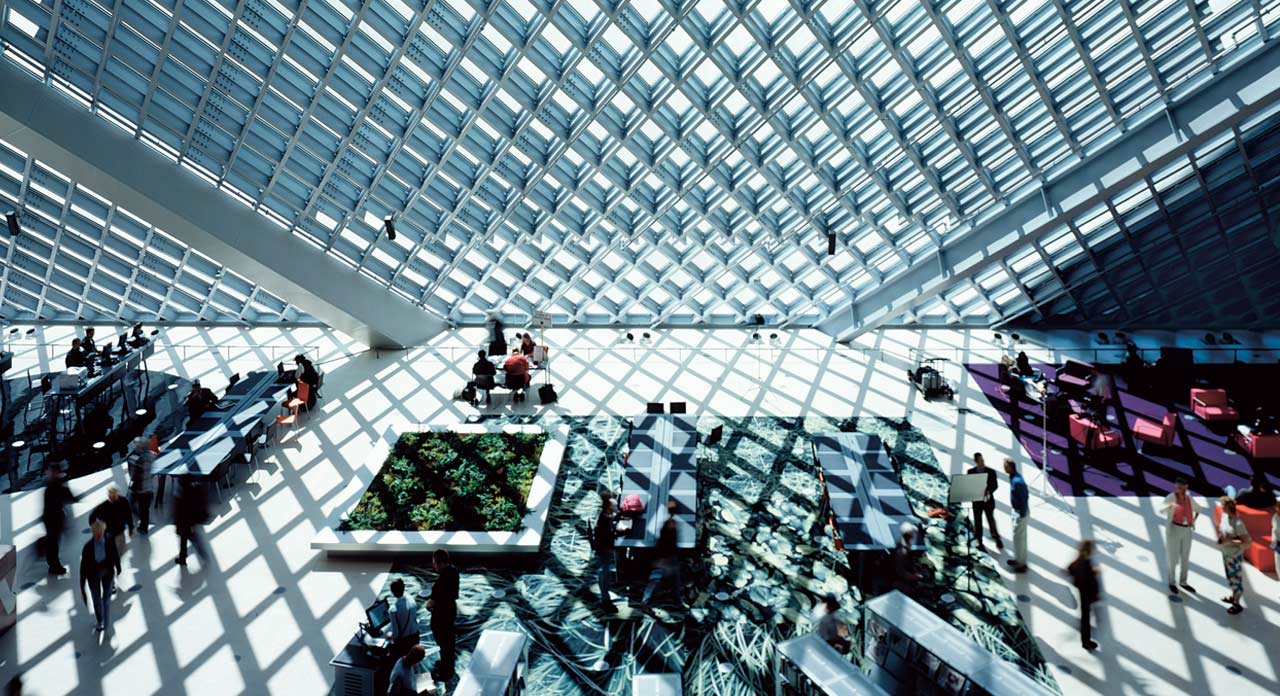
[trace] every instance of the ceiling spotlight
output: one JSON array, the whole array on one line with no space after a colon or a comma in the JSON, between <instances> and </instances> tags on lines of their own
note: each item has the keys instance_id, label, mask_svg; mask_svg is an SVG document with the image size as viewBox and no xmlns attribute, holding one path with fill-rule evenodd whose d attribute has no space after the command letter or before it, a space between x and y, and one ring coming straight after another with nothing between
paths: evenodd
<instances>
[{"instance_id":1,"label":"ceiling spotlight","mask_svg":"<svg viewBox=\"0 0 1280 696\"><path fill-rule=\"evenodd\" d=\"M1206 333L1203 338L1204 343L1207 345L1216 345L1217 341L1216 337L1211 333Z\"/></svg>"},{"instance_id":2,"label":"ceiling spotlight","mask_svg":"<svg viewBox=\"0 0 1280 696\"><path fill-rule=\"evenodd\" d=\"M1097 335L1097 342L1104 345L1109 343L1109 338L1106 333L1100 331Z\"/></svg>"},{"instance_id":3,"label":"ceiling spotlight","mask_svg":"<svg viewBox=\"0 0 1280 696\"><path fill-rule=\"evenodd\" d=\"M5 214L9 232L11 236L18 236L21 230L19 225L18 216L16 211L7 211Z\"/></svg>"},{"instance_id":4,"label":"ceiling spotlight","mask_svg":"<svg viewBox=\"0 0 1280 696\"><path fill-rule=\"evenodd\" d=\"M752 340L757 341L759 341L761 337L759 333L757 332L756 332L752 334Z\"/></svg>"},{"instance_id":5,"label":"ceiling spotlight","mask_svg":"<svg viewBox=\"0 0 1280 696\"><path fill-rule=\"evenodd\" d=\"M1022 336L1021 338L1020 334L1016 333L1012 333L1010 337L1015 343L1021 341Z\"/></svg>"},{"instance_id":6,"label":"ceiling spotlight","mask_svg":"<svg viewBox=\"0 0 1280 696\"><path fill-rule=\"evenodd\" d=\"M829 256L834 256L836 253L836 244L837 238L835 234L827 234L827 250Z\"/></svg>"},{"instance_id":7,"label":"ceiling spotlight","mask_svg":"<svg viewBox=\"0 0 1280 696\"><path fill-rule=\"evenodd\" d=\"M994 332L994 342L998 344L1003 342L1003 335L998 332Z\"/></svg>"},{"instance_id":8,"label":"ceiling spotlight","mask_svg":"<svg viewBox=\"0 0 1280 696\"><path fill-rule=\"evenodd\" d=\"M642 336L645 341L650 340L651 336L649 332L643 332Z\"/></svg>"},{"instance_id":9,"label":"ceiling spotlight","mask_svg":"<svg viewBox=\"0 0 1280 696\"><path fill-rule=\"evenodd\" d=\"M634 341L635 339L634 335L630 332L627 332L625 336L627 341Z\"/></svg>"},{"instance_id":10,"label":"ceiling spotlight","mask_svg":"<svg viewBox=\"0 0 1280 696\"><path fill-rule=\"evenodd\" d=\"M778 334L776 333L771 333L769 337L771 339L770 340L774 341L778 340Z\"/></svg>"},{"instance_id":11,"label":"ceiling spotlight","mask_svg":"<svg viewBox=\"0 0 1280 696\"><path fill-rule=\"evenodd\" d=\"M389 240L396 240L396 233L392 216L389 215L384 218L384 228Z\"/></svg>"},{"instance_id":12,"label":"ceiling spotlight","mask_svg":"<svg viewBox=\"0 0 1280 696\"><path fill-rule=\"evenodd\" d=\"M1234 344L1238 343L1231 333L1224 331L1221 336L1220 342L1224 344Z\"/></svg>"}]
</instances>

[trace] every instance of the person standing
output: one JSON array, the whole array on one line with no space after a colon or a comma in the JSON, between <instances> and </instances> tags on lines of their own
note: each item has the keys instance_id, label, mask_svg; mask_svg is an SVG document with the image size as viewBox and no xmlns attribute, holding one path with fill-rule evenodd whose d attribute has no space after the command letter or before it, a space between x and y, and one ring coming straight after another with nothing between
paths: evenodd
<instances>
[{"instance_id":1,"label":"person standing","mask_svg":"<svg viewBox=\"0 0 1280 696\"><path fill-rule=\"evenodd\" d=\"M1171 595L1179 595L1178 584L1189 593L1195 593L1194 588L1188 584L1189 559L1194 531L1194 524L1200 513L1199 505L1189 493L1187 480L1179 476L1175 481L1175 490L1164 498L1162 509L1167 521L1166 538L1167 566L1167 577L1168 587ZM1175 581L1175 571L1180 568L1180 572Z\"/></svg>"},{"instance_id":2,"label":"person standing","mask_svg":"<svg viewBox=\"0 0 1280 696\"><path fill-rule=\"evenodd\" d=\"M852 645L850 638L848 625L840 617L840 602L834 594L829 593L824 596L823 601L814 608L813 614L816 619L815 633L825 642L834 648L842 655L850 652Z\"/></svg>"},{"instance_id":3,"label":"person standing","mask_svg":"<svg viewBox=\"0 0 1280 696\"><path fill-rule=\"evenodd\" d=\"M1099 570L1093 562L1094 542L1087 538L1079 543L1077 558L1067 567L1067 572L1071 577L1079 595L1080 611L1080 628L1082 647L1090 651L1098 648L1097 643L1091 639L1091 620L1092 606L1100 597L1101 592L1100 587Z\"/></svg>"},{"instance_id":4,"label":"person standing","mask_svg":"<svg viewBox=\"0 0 1280 696\"><path fill-rule=\"evenodd\" d=\"M85 595L85 588L87 583L92 599L96 622L95 631L108 631L110 627L110 611L111 591L114 585L115 576L121 572L120 558L115 543L107 537L107 524L100 519L93 522L91 526L91 539L86 542L82 549L80 568L80 591L83 602L88 606L88 600Z\"/></svg>"},{"instance_id":5,"label":"person standing","mask_svg":"<svg viewBox=\"0 0 1280 696\"><path fill-rule=\"evenodd\" d=\"M387 633L392 642L389 651L389 657L396 658L408 654L411 648L419 644L420 632L417 616L417 604L404 596L405 586L403 579L397 578L391 582L390 589L394 599L391 608L391 616L390 627Z\"/></svg>"},{"instance_id":6,"label":"person standing","mask_svg":"<svg viewBox=\"0 0 1280 696\"><path fill-rule=\"evenodd\" d=\"M1243 608L1240 602L1243 592L1243 553L1253 541L1243 522L1238 516L1235 502L1231 497L1224 496L1219 499L1223 515L1218 528L1218 543L1223 559L1225 575L1231 593L1221 600L1231 605L1227 613L1234 615L1241 613Z\"/></svg>"},{"instance_id":7,"label":"person standing","mask_svg":"<svg viewBox=\"0 0 1280 696\"><path fill-rule=\"evenodd\" d=\"M1025 480L1018 471L1014 459L1005 457L1004 462L1004 470L1010 478L1010 500L1014 518L1013 547L1014 557L1006 561L1007 565L1016 573L1023 573L1027 571L1028 547L1027 539L1029 522L1029 490Z\"/></svg>"},{"instance_id":8,"label":"person standing","mask_svg":"<svg viewBox=\"0 0 1280 696\"><path fill-rule=\"evenodd\" d=\"M427 603L428 609L432 612L430 627L441 652L439 661L431 674L436 681L447 682L453 678L456 658L456 633L457 601L459 593L460 575L458 569L450 562L448 550L442 548L435 551L433 557L433 565L438 575Z\"/></svg>"},{"instance_id":9,"label":"person standing","mask_svg":"<svg viewBox=\"0 0 1280 696\"><path fill-rule=\"evenodd\" d=\"M130 497L134 505L134 512L138 518L138 532L143 535L148 535L151 509L154 498L154 479L151 470L155 455L147 438L139 437L132 440L132 450L127 459L130 482Z\"/></svg>"},{"instance_id":10,"label":"person standing","mask_svg":"<svg viewBox=\"0 0 1280 696\"><path fill-rule=\"evenodd\" d=\"M605 491L601 496L601 511L595 522L593 533L593 540L602 610L613 614L617 609L610 596L610 582L615 560L615 526L616 516L612 496Z\"/></svg>"},{"instance_id":11,"label":"person standing","mask_svg":"<svg viewBox=\"0 0 1280 696\"><path fill-rule=\"evenodd\" d=\"M994 512L995 508L994 494L998 486L997 474L994 469L987 468L982 453L974 453L974 460L975 466L968 470L967 474L985 474L987 478L984 499L972 503L974 532L978 550L982 551L986 550L982 537L983 533L983 516L985 514L991 537L995 542L998 550L1003 551L1003 543L999 535L995 520Z\"/></svg>"},{"instance_id":12,"label":"person standing","mask_svg":"<svg viewBox=\"0 0 1280 696\"><path fill-rule=\"evenodd\" d=\"M676 517L677 505L675 501L669 501L667 505L667 517L660 529L658 538L655 545L655 562L642 597L642 610L651 614L650 602L660 586L665 583L672 583L676 598L680 605L684 606L683 588L678 551L677 524Z\"/></svg>"},{"instance_id":13,"label":"person standing","mask_svg":"<svg viewBox=\"0 0 1280 696\"><path fill-rule=\"evenodd\" d=\"M49 463L46 473L46 485L43 498L44 506L42 516L46 531L44 547L49 573L56 575L64 575L68 570L61 564L59 550L61 538L64 533L67 515L66 506L76 499L66 486L60 460Z\"/></svg>"},{"instance_id":14,"label":"person standing","mask_svg":"<svg viewBox=\"0 0 1280 696\"><path fill-rule=\"evenodd\" d=\"M206 490L202 484L184 477L173 506L173 516L176 532L180 540L179 554L175 560L176 565L186 566L189 543L200 558L203 565L208 563L209 557L207 548L198 528L208 520L208 503Z\"/></svg>"},{"instance_id":15,"label":"person standing","mask_svg":"<svg viewBox=\"0 0 1280 696\"><path fill-rule=\"evenodd\" d=\"M918 532L917 526L911 522L905 520L900 526L900 538L893 551L894 587L905 594L912 595L924 576L915 560L915 539Z\"/></svg>"}]
</instances>

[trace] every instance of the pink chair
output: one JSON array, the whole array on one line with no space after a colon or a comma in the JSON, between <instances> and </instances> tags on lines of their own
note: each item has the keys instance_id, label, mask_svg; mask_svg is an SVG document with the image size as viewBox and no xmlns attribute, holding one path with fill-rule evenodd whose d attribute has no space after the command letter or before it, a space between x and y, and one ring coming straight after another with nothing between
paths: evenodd
<instances>
[{"instance_id":1,"label":"pink chair","mask_svg":"<svg viewBox=\"0 0 1280 696\"><path fill-rule=\"evenodd\" d=\"M1165 447L1171 446L1176 432L1177 415L1170 411L1165 414L1162 424L1141 418L1137 419L1133 426L1132 431L1135 438L1153 444Z\"/></svg>"},{"instance_id":2,"label":"pink chair","mask_svg":"<svg viewBox=\"0 0 1280 696\"><path fill-rule=\"evenodd\" d=\"M1069 432L1072 439L1084 446L1087 450L1119 447L1124 443L1120 433L1107 427L1101 427L1093 421L1078 414L1071 414L1069 418Z\"/></svg>"},{"instance_id":3,"label":"pink chair","mask_svg":"<svg viewBox=\"0 0 1280 696\"><path fill-rule=\"evenodd\" d=\"M1193 389L1189 392L1194 415L1204 421L1211 422L1230 422L1238 420L1239 413L1229 405L1226 391L1222 389Z\"/></svg>"}]
</instances>

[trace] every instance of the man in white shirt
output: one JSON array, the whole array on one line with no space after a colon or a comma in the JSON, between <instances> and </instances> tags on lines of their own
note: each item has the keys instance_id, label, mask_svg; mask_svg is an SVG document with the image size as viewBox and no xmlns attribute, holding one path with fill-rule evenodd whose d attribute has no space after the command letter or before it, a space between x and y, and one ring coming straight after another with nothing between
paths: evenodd
<instances>
[{"instance_id":1,"label":"man in white shirt","mask_svg":"<svg viewBox=\"0 0 1280 696\"><path fill-rule=\"evenodd\" d=\"M1188 584L1189 560L1195 522L1200 514L1199 505L1188 491L1188 484L1185 478L1180 477L1175 480L1175 491L1164 498L1162 509L1167 521L1167 577L1170 595L1179 595L1178 585L1188 592L1195 593L1194 588ZM1175 570L1180 568L1180 572L1175 585Z\"/></svg>"},{"instance_id":2,"label":"man in white shirt","mask_svg":"<svg viewBox=\"0 0 1280 696\"><path fill-rule=\"evenodd\" d=\"M391 592L394 598L390 610L390 621L385 633L391 642L389 653L390 657L398 657L408 654L411 648L419 644L420 632L417 616L417 604L404 596L405 585L402 579L396 578L390 585Z\"/></svg>"}]
</instances>

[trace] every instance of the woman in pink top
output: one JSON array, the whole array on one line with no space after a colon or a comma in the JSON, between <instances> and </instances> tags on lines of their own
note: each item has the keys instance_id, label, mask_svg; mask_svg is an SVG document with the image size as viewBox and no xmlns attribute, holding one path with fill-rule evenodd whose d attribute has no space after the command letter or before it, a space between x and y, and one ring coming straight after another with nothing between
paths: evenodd
<instances>
[{"instance_id":1,"label":"woman in pink top","mask_svg":"<svg viewBox=\"0 0 1280 696\"><path fill-rule=\"evenodd\" d=\"M1242 559L1244 550L1253 542L1242 520L1238 517L1235 500L1224 495L1220 500L1223 514L1218 530L1218 543L1223 557L1225 574L1232 594L1221 599L1230 604L1229 614L1240 614L1243 610L1240 602L1243 592L1243 568Z\"/></svg>"}]
</instances>

